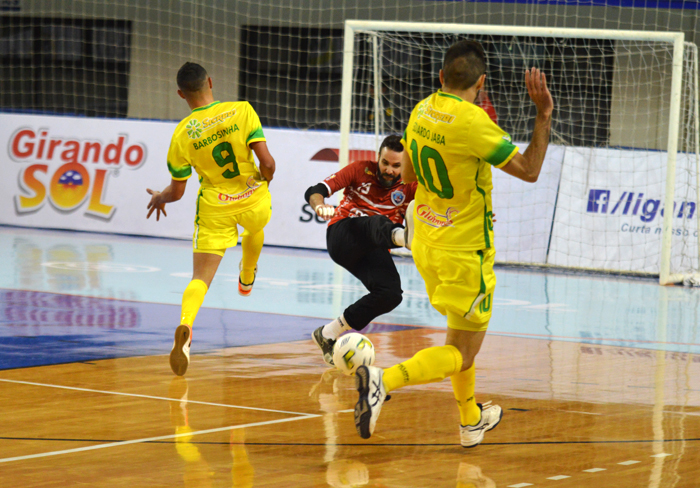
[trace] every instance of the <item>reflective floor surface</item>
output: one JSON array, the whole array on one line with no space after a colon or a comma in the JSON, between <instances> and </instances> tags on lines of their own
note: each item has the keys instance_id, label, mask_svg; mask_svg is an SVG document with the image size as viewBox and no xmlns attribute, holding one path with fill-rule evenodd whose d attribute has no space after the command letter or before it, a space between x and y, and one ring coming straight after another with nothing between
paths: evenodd
<instances>
[{"instance_id":1,"label":"reflective floor surface","mask_svg":"<svg viewBox=\"0 0 700 488\"><path fill-rule=\"evenodd\" d=\"M256 486L456 486L460 487L599 486L700 487L700 358L698 324L700 290L658 286L654 281L500 268L489 333L477 361L477 401L492 401L504 407L504 419L477 448L466 450L459 445L458 416L449 381L397 390L383 409L374 436L365 442L356 435L351 415L356 399L353 379L327 369L308 335L365 293L363 286L322 252L265 247L252 296L243 298L236 292L240 247L227 252L195 323L192 363L185 378L174 377L166 360L179 317L181 295L191 275L191 246L183 241L0 227L0 396L4 412L0 419L0 481L2 486ZM364 330L376 345L378 366L389 366L422 348L444 343L445 319L431 308L422 281L410 258L396 258L405 294L401 306Z\"/></svg>"}]
</instances>

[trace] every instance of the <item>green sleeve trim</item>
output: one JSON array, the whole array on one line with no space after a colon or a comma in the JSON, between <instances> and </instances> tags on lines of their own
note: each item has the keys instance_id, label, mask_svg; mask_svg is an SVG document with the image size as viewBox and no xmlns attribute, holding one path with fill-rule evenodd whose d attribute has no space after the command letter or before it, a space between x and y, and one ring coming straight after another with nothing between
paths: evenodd
<instances>
[{"instance_id":1,"label":"green sleeve trim","mask_svg":"<svg viewBox=\"0 0 700 488\"><path fill-rule=\"evenodd\" d=\"M513 158L519 151L519 148L516 146L513 150L511 154L501 163L496 165L493 165L493 167L498 168L502 168L510 162Z\"/></svg>"},{"instance_id":2,"label":"green sleeve trim","mask_svg":"<svg viewBox=\"0 0 700 488\"><path fill-rule=\"evenodd\" d=\"M252 142L260 141L261 140L265 141L265 138L262 127L258 127L258 128L251 132L246 141L247 146L248 145Z\"/></svg>"},{"instance_id":3,"label":"green sleeve trim","mask_svg":"<svg viewBox=\"0 0 700 488\"><path fill-rule=\"evenodd\" d=\"M174 180L183 180L187 179L191 176L192 172L191 166L187 166L181 169L177 169L168 161L167 163L169 171L171 175Z\"/></svg>"},{"instance_id":4,"label":"green sleeve trim","mask_svg":"<svg viewBox=\"0 0 700 488\"><path fill-rule=\"evenodd\" d=\"M503 140L493 152L487 157L485 159L486 162L494 166L498 167L505 164L518 151L518 147L510 142Z\"/></svg>"}]
</instances>

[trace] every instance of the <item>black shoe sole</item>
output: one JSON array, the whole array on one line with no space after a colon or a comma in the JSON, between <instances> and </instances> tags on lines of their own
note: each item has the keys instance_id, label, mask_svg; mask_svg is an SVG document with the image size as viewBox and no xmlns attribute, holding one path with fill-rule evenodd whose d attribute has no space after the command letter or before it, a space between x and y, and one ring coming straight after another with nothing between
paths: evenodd
<instances>
[{"instance_id":1,"label":"black shoe sole","mask_svg":"<svg viewBox=\"0 0 700 488\"><path fill-rule=\"evenodd\" d=\"M355 424L357 431L361 438L366 439L371 438L370 427L371 411L368 400L369 390L369 372L367 368L360 366L355 374L356 380L356 385L359 395L359 399L355 407L354 414Z\"/></svg>"},{"instance_id":2,"label":"black shoe sole","mask_svg":"<svg viewBox=\"0 0 700 488\"><path fill-rule=\"evenodd\" d=\"M182 350L184 345L190 340L191 329L185 325L179 325L175 332L175 344L170 354L170 365L173 372L179 376L183 376L186 372L189 365L189 360Z\"/></svg>"}]
</instances>

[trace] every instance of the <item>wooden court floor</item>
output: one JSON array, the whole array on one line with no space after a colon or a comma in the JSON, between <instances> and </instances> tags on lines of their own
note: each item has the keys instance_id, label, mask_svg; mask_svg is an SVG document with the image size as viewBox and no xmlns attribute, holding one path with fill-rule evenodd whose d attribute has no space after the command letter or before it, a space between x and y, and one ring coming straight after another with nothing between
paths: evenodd
<instances>
[{"instance_id":1,"label":"wooden court floor","mask_svg":"<svg viewBox=\"0 0 700 488\"><path fill-rule=\"evenodd\" d=\"M689 354L489 334L477 362L477 402L492 401L504 407L503 421L473 450L459 446L458 416L449 381L397 390L383 408L374 436L365 442L354 430L352 411L356 398L353 379L326 368L311 340L232 348L196 354L185 378L173 377L165 355L132 357L0 371L0 486L21 488L81 486L100 487L481 487L700 487L700 356ZM444 330L409 327L398 331L369 334L377 349L379 366L388 366L411 355L418 349L444 342Z\"/></svg>"}]
</instances>

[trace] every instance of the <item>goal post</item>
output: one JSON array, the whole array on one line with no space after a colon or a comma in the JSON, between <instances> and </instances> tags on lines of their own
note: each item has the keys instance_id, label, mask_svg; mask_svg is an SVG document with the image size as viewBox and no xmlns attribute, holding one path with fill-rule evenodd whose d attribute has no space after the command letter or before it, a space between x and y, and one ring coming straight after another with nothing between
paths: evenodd
<instances>
[{"instance_id":1,"label":"goal post","mask_svg":"<svg viewBox=\"0 0 700 488\"><path fill-rule=\"evenodd\" d=\"M658 276L660 284L697 281L700 248L698 204L698 110L697 47L684 41L683 32L672 32L347 20L344 29L339 159L342 166L348 163L351 148L377 149L381 138L388 133L403 133L413 106L436 89L436 78L445 49L452 43L465 37L481 41L487 53L487 94L497 121L523 148L529 142L535 113L520 76L526 67L540 67L547 75L555 102L551 145L543 172L553 172L528 190L511 181L500 185L500 172L494 171L494 211L504 220L496 225L506 238L497 237L497 262L598 270L604 272ZM537 222L526 220L531 199L548 190L549 194ZM679 190L683 201L676 201Z\"/></svg>"}]
</instances>

